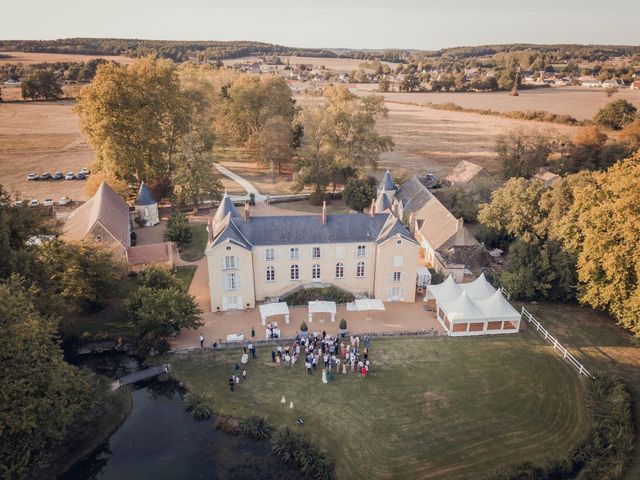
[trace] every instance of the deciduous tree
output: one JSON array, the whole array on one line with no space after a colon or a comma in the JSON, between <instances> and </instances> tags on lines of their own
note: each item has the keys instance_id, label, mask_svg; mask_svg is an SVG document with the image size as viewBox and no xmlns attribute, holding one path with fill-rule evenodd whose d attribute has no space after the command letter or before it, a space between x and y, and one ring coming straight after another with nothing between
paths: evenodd
<instances>
[{"instance_id":1,"label":"deciduous tree","mask_svg":"<svg viewBox=\"0 0 640 480\"><path fill-rule=\"evenodd\" d=\"M636 119L637 109L633 104L626 100L620 99L610 103L598 111L594 119L594 120L598 125L615 130L619 130Z\"/></svg>"}]
</instances>

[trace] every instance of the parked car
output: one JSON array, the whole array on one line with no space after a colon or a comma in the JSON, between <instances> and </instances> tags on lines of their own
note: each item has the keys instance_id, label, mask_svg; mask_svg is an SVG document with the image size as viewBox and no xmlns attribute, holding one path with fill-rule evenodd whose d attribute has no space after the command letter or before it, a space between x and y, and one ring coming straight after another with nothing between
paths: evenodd
<instances>
[{"instance_id":1,"label":"parked car","mask_svg":"<svg viewBox=\"0 0 640 480\"><path fill-rule=\"evenodd\" d=\"M63 196L59 201L59 205L61 206L65 206L70 204L71 203L71 199L69 197Z\"/></svg>"},{"instance_id":2,"label":"parked car","mask_svg":"<svg viewBox=\"0 0 640 480\"><path fill-rule=\"evenodd\" d=\"M23 207L24 205L24 201L22 200L17 200L14 202L14 206L17 207Z\"/></svg>"},{"instance_id":3,"label":"parked car","mask_svg":"<svg viewBox=\"0 0 640 480\"><path fill-rule=\"evenodd\" d=\"M77 173L76 178L78 180L82 180L86 179L86 174L81 171Z\"/></svg>"},{"instance_id":4,"label":"parked car","mask_svg":"<svg viewBox=\"0 0 640 480\"><path fill-rule=\"evenodd\" d=\"M57 171L53 174L52 179L55 180L59 180L64 178L64 176L62 172L61 171Z\"/></svg>"},{"instance_id":5,"label":"parked car","mask_svg":"<svg viewBox=\"0 0 640 480\"><path fill-rule=\"evenodd\" d=\"M29 203L29 207L31 208L36 207L40 205L38 200L36 199L32 199Z\"/></svg>"},{"instance_id":6,"label":"parked car","mask_svg":"<svg viewBox=\"0 0 640 480\"><path fill-rule=\"evenodd\" d=\"M32 181L38 180L38 174L34 173L29 173L31 174L28 174L27 180Z\"/></svg>"},{"instance_id":7,"label":"parked car","mask_svg":"<svg viewBox=\"0 0 640 480\"><path fill-rule=\"evenodd\" d=\"M40 180L47 180L51 179L51 177L50 173L46 172L43 172L39 177Z\"/></svg>"},{"instance_id":8,"label":"parked car","mask_svg":"<svg viewBox=\"0 0 640 480\"><path fill-rule=\"evenodd\" d=\"M49 207L54 205L54 202L52 198L45 198L43 202L43 206Z\"/></svg>"},{"instance_id":9,"label":"parked car","mask_svg":"<svg viewBox=\"0 0 640 480\"><path fill-rule=\"evenodd\" d=\"M65 176L65 180L74 180L75 178L74 172L72 171L68 172L67 172Z\"/></svg>"},{"instance_id":10,"label":"parked car","mask_svg":"<svg viewBox=\"0 0 640 480\"><path fill-rule=\"evenodd\" d=\"M80 171L80 173L83 173L84 175L88 175L90 174L90 170L87 167L83 167Z\"/></svg>"}]
</instances>

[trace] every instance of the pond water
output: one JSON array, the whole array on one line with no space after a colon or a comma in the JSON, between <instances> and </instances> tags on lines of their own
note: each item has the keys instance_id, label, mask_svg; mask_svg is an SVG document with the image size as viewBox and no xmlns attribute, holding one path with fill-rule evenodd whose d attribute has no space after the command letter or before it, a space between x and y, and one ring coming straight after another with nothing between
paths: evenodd
<instances>
[{"instance_id":1,"label":"pond water","mask_svg":"<svg viewBox=\"0 0 640 480\"><path fill-rule=\"evenodd\" d=\"M116 432L88 457L82 460L61 478L70 480L101 479L258 479L297 479L302 476L270 453L269 441L254 441L239 435L229 435L214 429L214 420L196 421L186 412L182 403L183 390L175 381L158 379L139 383L134 387L132 412ZM129 356L117 354L83 356L77 363L85 366L100 374L113 378L138 370L140 366L137 360Z\"/></svg>"}]
</instances>

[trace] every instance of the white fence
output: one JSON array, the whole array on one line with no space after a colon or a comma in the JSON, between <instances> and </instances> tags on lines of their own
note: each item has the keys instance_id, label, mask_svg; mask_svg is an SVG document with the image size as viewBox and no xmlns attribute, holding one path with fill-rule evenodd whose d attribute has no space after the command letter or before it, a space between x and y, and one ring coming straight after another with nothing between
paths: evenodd
<instances>
[{"instance_id":1,"label":"white fence","mask_svg":"<svg viewBox=\"0 0 640 480\"><path fill-rule=\"evenodd\" d=\"M584 375L591 378L595 378L565 347L541 325L539 321L534 318L523 306L522 309L522 314L527 322L535 327L538 333L546 340L553 345L554 349L557 349L563 356L563 358L573 365L578 371L579 375Z\"/></svg>"}]
</instances>

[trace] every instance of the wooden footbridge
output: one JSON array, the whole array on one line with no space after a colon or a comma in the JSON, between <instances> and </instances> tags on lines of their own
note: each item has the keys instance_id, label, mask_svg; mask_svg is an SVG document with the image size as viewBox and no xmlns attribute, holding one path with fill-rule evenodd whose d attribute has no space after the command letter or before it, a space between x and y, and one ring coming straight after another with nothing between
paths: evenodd
<instances>
[{"instance_id":1,"label":"wooden footbridge","mask_svg":"<svg viewBox=\"0 0 640 480\"><path fill-rule=\"evenodd\" d=\"M126 375L117 380L112 383L112 389L114 390L122 386L133 384L140 381L152 378L161 374L168 373L170 369L169 364L162 364L142 370Z\"/></svg>"}]
</instances>

